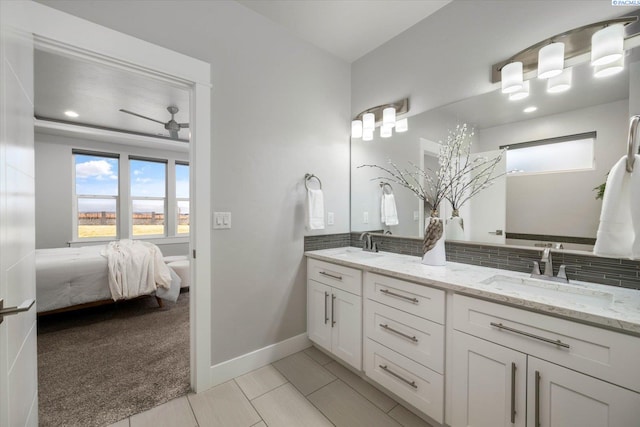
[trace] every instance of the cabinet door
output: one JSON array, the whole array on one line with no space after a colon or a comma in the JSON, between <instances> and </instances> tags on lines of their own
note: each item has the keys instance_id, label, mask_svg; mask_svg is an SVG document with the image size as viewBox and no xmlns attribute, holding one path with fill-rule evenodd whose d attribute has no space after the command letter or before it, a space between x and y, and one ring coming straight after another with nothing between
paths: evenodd
<instances>
[{"instance_id":1,"label":"cabinet door","mask_svg":"<svg viewBox=\"0 0 640 427\"><path fill-rule=\"evenodd\" d=\"M338 289L332 288L331 303L332 337L332 352L338 357L351 365L361 371L362 363L362 297L342 291Z\"/></svg>"},{"instance_id":2,"label":"cabinet door","mask_svg":"<svg viewBox=\"0 0 640 427\"><path fill-rule=\"evenodd\" d=\"M331 317L330 309L332 288L328 286L312 280L308 280L307 297L307 326L308 336L310 340L327 350L331 351Z\"/></svg>"},{"instance_id":3,"label":"cabinet door","mask_svg":"<svg viewBox=\"0 0 640 427\"><path fill-rule=\"evenodd\" d=\"M564 427L569 426L592 427L628 427L640 425L640 394L542 360L529 356L528 363L528 425L532 427Z\"/></svg>"},{"instance_id":4,"label":"cabinet door","mask_svg":"<svg viewBox=\"0 0 640 427\"><path fill-rule=\"evenodd\" d=\"M527 360L525 354L501 346L454 330L453 335L453 370L449 370L453 375L452 427L478 427L525 426ZM566 426L580 424L566 424Z\"/></svg>"}]
</instances>

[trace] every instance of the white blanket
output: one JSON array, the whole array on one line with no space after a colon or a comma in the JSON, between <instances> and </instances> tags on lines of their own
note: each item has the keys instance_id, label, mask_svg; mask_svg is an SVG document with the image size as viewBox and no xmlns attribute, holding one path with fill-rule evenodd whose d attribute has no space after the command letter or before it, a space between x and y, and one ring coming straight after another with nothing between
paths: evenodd
<instances>
[{"instance_id":1,"label":"white blanket","mask_svg":"<svg viewBox=\"0 0 640 427\"><path fill-rule=\"evenodd\" d=\"M150 243L124 239L119 241L110 242L101 253L108 261L108 279L111 295L114 300L131 298L152 293L159 287L169 289L171 285L171 272L164 262L162 254L158 247Z\"/></svg>"}]
</instances>

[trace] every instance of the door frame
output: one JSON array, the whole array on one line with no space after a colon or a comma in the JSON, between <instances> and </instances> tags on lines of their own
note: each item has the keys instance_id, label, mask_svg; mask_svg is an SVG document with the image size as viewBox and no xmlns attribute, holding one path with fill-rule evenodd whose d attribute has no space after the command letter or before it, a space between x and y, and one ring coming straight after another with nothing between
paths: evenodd
<instances>
[{"instance_id":1,"label":"door frame","mask_svg":"<svg viewBox=\"0 0 640 427\"><path fill-rule=\"evenodd\" d=\"M190 201L191 229L189 241L189 254L191 265L192 286L190 290L190 350L191 384L193 390L198 393L211 387L210 367L211 363L211 304L211 228L208 223L211 210L211 163L210 64L110 29L32 1L5 2L15 18L13 25L49 45L56 45L67 54L76 55L117 66L131 71L184 82L191 87L190 108Z\"/></svg>"}]
</instances>

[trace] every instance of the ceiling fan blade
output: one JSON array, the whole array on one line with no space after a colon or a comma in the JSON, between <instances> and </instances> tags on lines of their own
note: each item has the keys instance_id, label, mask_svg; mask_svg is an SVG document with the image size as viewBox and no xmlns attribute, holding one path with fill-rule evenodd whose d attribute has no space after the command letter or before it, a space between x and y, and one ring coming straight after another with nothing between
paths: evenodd
<instances>
[{"instance_id":1,"label":"ceiling fan blade","mask_svg":"<svg viewBox=\"0 0 640 427\"><path fill-rule=\"evenodd\" d=\"M189 123L181 123L179 124L180 128L189 128Z\"/></svg>"},{"instance_id":2,"label":"ceiling fan blade","mask_svg":"<svg viewBox=\"0 0 640 427\"><path fill-rule=\"evenodd\" d=\"M159 123L163 125L166 123L149 117L148 117L132 112L124 109L120 109L119 111L132 115L145 119L153 121Z\"/></svg>"},{"instance_id":3,"label":"ceiling fan blade","mask_svg":"<svg viewBox=\"0 0 640 427\"><path fill-rule=\"evenodd\" d=\"M174 139L178 139L178 131L176 130L170 130L170 137Z\"/></svg>"}]
</instances>

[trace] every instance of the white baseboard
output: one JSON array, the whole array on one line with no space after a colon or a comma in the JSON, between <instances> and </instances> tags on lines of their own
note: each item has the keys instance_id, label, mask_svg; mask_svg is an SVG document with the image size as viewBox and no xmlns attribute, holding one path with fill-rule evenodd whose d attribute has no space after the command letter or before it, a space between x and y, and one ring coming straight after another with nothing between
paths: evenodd
<instances>
[{"instance_id":1,"label":"white baseboard","mask_svg":"<svg viewBox=\"0 0 640 427\"><path fill-rule=\"evenodd\" d=\"M254 351L224 362L211 366L211 385L214 386L230 380L236 377L252 371L307 348L312 345L306 333L295 336L285 340Z\"/></svg>"}]
</instances>

